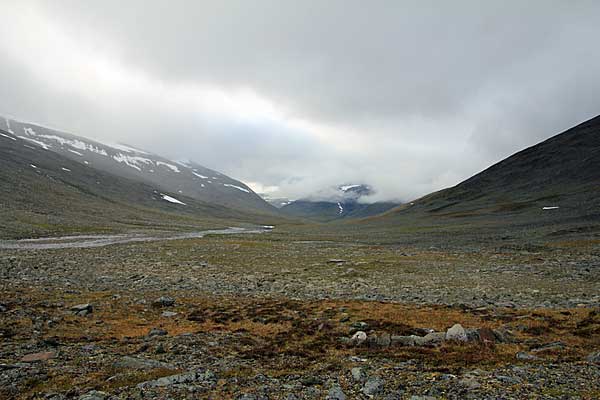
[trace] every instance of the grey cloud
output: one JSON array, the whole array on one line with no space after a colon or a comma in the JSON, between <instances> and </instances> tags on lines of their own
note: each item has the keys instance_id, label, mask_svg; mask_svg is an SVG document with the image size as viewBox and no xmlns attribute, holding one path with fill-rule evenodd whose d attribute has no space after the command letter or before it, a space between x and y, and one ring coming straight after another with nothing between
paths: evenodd
<instances>
[{"instance_id":1,"label":"grey cloud","mask_svg":"<svg viewBox=\"0 0 600 400\"><path fill-rule=\"evenodd\" d=\"M190 158L244 180L280 186L283 193L297 198L342 182L365 182L379 189L373 200L398 199L407 200L454 183L521 149L599 113L600 57L595 53L596 38L600 36L600 3L592 1L479 2L397 1L253 1L200 2L196 1L84 1L32 2L30 7L87 49L111 55L118 63L142 72L156 82L179 87L207 84L229 91L249 89L283 109L284 120L244 120L198 112L187 106L170 106L168 91L164 98L134 95L82 93L67 87L60 91L44 85L43 76L32 79L11 58L0 61L0 83L7 94L0 101L0 112L47 123L86 135L124 141L178 158ZM312 122L312 127L334 127L337 137L320 141L318 133L285 123L296 118ZM21 32L16 32L11 41L18 41ZM335 146L336 140L348 146Z\"/></svg>"}]
</instances>

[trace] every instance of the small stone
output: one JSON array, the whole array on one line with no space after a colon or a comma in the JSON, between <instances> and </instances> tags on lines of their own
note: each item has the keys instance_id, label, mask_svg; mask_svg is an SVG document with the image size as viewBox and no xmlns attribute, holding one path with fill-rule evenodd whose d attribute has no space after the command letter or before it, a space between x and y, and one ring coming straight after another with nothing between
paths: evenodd
<instances>
[{"instance_id":1,"label":"small stone","mask_svg":"<svg viewBox=\"0 0 600 400\"><path fill-rule=\"evenodd\" d=\"M152 303L153 308L154 307L170 307L174 305L176 301L172 298L168 296L161 296Z\"/></svg>"},{"instance_id":2,"label":"small stone","mask_svg":"<svg viewBox=\"0 0 600 400\"><path fill-rule=\"evenodd\" d=\"M100 391L93 390L89 392L80 396L78 400L105 400L108 396L108 394L104 392Z\"/></svg>"},{"instance_id":3,"label":"small stone","mask_svg":"<svg viewBox=\"0 0 600 400\"><path fill-rule=\"evenodd\" d=\"M425 345L435 345L443 342L446 338L446 334L443 332L433 332L424 336Z\"/></svg>"},{"instance_id":4,"label":"small stone","mask_svg":"<svg viewBox=\"0 0 600 400\"><path fill-rule=\"evenodd\" d=\"M350 317L348 313L342 313L340 317L339 322L344 323L342 322L347 322L350 318Z\"/></svg>"},{"instance_id":5,"label":"small stone","mask_svg":"<svg viewBox=\"0 0 600 400\"><path fill-rule=\"evenodd\" d=\"M351 370L351 374L354 381L357 382L362 382L366 380L367 376L367 374L365 373L363 368L359 367L353 367Z\"/></svg>"},{"instance_id":6,"label":"small stone","mask_svg":"<svg viewBox=\"0 0 600 400\"><path fill-rule=\"evenodd\" d=\"M148 337L165 336L169 333L166 330L158 328L152 328L149 333L148 336Z\"/></svg>"},{"instance_id":7,"label":"small stone","mask_svg":"<svg viewBox=\"0 0 600 400\"><path fill-rule=\"evenodd\" d=\"M513 335L509 332L505 330L493 330L493 332L497 342L502 343L510 343L514 341L513 339Z\"/></svg>"},{"instance_id":8,"label":"small stone","mask_svg":"<svg viewBox=\"0 0 600 400\"><path fill-rule=\"evenodd\" d=\"M168 318L176 316L179 313L175 312L169 311L164 311L160 316Z\"/></svg>"},{"instance_id":9,"label":"small stone","mask_svg":"<svg viewBox=\"0 0 600 400\"><path fill-rule=\"evenodd\" d=\"M467 341L472 342L477 342L481 341L481 339L479 333L477 329L470 328L464 329L467 336Z\"/></svg>"},{"instance_id":10,"label":"small stone","mask_svg":"<svg viewBox=\"0 0 600 400\"><path fill-rule=\"evenodd\" d=\"M391 336L391 345L394 346L415 346L415 342L414 337L417 337L415 336L399 336L393 335L395 336Z\"/></svg>"},{"instance_id":11,"label":"small stone","mask_svg":"<svg viewBox=\"0 0 600 400\"><path fill-rule=\"evenodd\" d=\"M378 347L389 347L391 343L391 337L389 333L383 333L383 334L377 337L376 343Z\"/></svg>"},{"instance_id":12,"label":"small stone","mask_svg":"<svg viewBox=\"0 0 600 400\"><path fill-rule=\"evenodd\" d=\"M464 378L459 381L460 385L469 390L473 390L477 389L481 387L481 385L479 382L472 378Z\"/></svg>"},{"instance_id":13,"label":"small stone","mask_svg":"<svg viewBox=\"0 0 600 400\"><path fill-rule=\"evenodd\" d=\"M530 361L535 360L539 360L539 357L533 355L526 352L517 352L515 356L517 359L522 360Z\"/></svg>"},{"instance_id":14,"label":"small stone","mask_svg":"<svg viewBox=\"0 0 600 400\"><path fill-rule=\"evenodd\" d=\"M336 385L329 390L327 395L326 398L328 400L346 400L347 398L345 394L342 390L340 386Z\"/></svg>"},{"instance_id":15,"label":"small stone","mask_svg":"<svg viewBox=\"0 0 600 400\"><path fill-rule=\"evenodd\" d=\"M450 340L466 342L468 339L465 329L460 324L456 324L447 330L446 335L446 340Z\"/></svg>"},{"instance_id":16,"label":"small stone","mask_svg":"<svg viewBox=\"0 0 600 400\"><path fill-rule=\"evenodd\" d=\"M93 311L93 307L91 304L87 303L85 304L81 304L73 306L70 309L75 315L80 316L85 316L92 313Z\"/></svg>"},{"instance_id":17,"label":"small stone","mask_svg":"<svg viewBox=\"0 0 600 400\"><path fill-rule=\"evenodd\" d=\"M56 354L53 352L40 352L36 353L28 354L21 358L21 362L26 362L28 363L33 362L46 361L50 359L55 358Z\"/></svg>"},{"instance_id":18,"label":"small stone","mask_svg":"<svg viewBox=\"0 0 600 400\"><path fill-rule=\"evenodd\" d=\"M383 391L384 386L384 382L381 378L376 376L369 379L365 384L362 389L362 391L365 395L369 396L373 396Z\"/></svg>"},{"instance_id":19,"label":"small stone","mask_svg":"<svg viewBox=\"0 0 600 400\"><path fill-rule=\"evenodd\" d=\"M322 384L322 380L318 377L310 375L306 376L305 376L301 379L301 383L305 386L313 386Z\"/></svg>"},{"instance_id":20,"label":"small stone","mask_svg":"<svg viewBox=\"0 0 600 400\"><path fill-rule=\"evenodd\" d=\"M346 263L347 261L348 260L340 259L331 259L327 261L327 263L331 263L336 264Z\"/></svg>"},{"instance_id":21,"label":"small stone","mask_svg":"<svg viewBox=\"0 0 600 400\"><path fill-rule=\"evenodd\" d=\"M558 341L554 342L548 343L540 347L531 350L531 352L536 353L548 351L559 350L561 350L565 348L565 344L561 341Z\"/></svg>"},{"instance_id":22,"label":"small stone","mask_svg":"<svg viewBox=\"0 0 600 400\"><path fill-rule=\"evenodd\" d=\"M367 334L363 331L358 331L351 337L351 341L354 345L359 346L364 343L367 339Z\"/></svg>"},{"instance_id":23,"label":"small stone","mask_svg":"<svg viewBox=\"0 0 600 400\"><path fill-rule=\"evenodd\" d=\"M598 364L600 364L600 351L596 351L598 352L593 352L589 354L586 358L587 361L591 363Z\"/></svg>"},{"instance_id":24,"label":"small stone","mask_svg":"<svg viewBox=\"0 0 600 400\"><path fill-rule=\"evenodd\" d=\"M498 381L511 385L516 385L522 383L522 381L520 378L508 376L500 375L499 375L495 377Z\"/></svg>"}]
</instances>

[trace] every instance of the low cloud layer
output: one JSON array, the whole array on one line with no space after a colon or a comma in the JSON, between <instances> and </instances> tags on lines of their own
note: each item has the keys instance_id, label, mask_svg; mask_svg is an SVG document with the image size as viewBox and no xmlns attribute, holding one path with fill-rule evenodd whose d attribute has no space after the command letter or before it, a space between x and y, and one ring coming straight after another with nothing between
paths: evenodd
<instances>
[{"instance_id":1,"label":"low cloud layer","mask_svg":"<svg viewBox=\"0 0 600 400\"><path fill-rule=\"evenodd\" d=\"M592 1L559 2L543 1L490 3L475 1L442 2L358 1L238 1L216 2L182 1L16 1L0 5L4 21L0 26L0 114L36 122L94 138L127 143L178 159L191 159L249 183L273 196L305 197L324 188L344 183L366 183L378 190L372 200L407 200L457 183L502 158L600 113L600 58L595 50L600 31L600 3Z\"/></svg>"}]
</instances>

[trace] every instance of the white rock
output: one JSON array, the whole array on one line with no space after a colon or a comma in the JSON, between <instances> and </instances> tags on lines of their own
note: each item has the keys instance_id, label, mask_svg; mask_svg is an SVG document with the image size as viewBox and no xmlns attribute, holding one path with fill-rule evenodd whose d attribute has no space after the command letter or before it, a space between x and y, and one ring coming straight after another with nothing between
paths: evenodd
<instances>
[{"instance_id":1,"label":"white rock","mask_svg":"<svg viewBox=\"0 0 600 400\"><path fill-rule=\"evenodd\" d=\"M357 331L352 337L351 340L354 344L359 345L360 345L365 342L367 338L367 334L365 332L361 331Z\"/></svg>"},{"instance_id":2,"label":"white rock","mask_svg":"<svg viewBox=\"0 0 600 400\"><path fill-rule=\"evenodd\" d=\"M459 324L455 324L455 325L448 329L446 333L446 340L450 340L461 341L466 342L468 339L465 329Z\"/></svg>"}]
</instances>

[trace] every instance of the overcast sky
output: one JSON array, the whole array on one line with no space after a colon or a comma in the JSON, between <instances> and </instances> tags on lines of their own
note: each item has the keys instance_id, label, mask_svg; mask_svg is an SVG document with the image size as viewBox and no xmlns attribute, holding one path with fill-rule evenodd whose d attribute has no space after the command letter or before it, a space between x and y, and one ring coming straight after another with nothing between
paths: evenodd
<instances>
[{"instance_id":1,"label":"overcast sky","mask_svg":"<svg viewBox=\"0 0 600 400\"><path fill-rule=\"evenodd\" d=\"M600 113L600 1L344 1L320 0L160 1L0 0L0 114L39 123L84 136L130 144L176 159L190 159L253 185L257 189L298 199L331 185L366 182L379 191L373 200L407 200L454 184L513 153Z\"/></svg>"}]
</instances>

